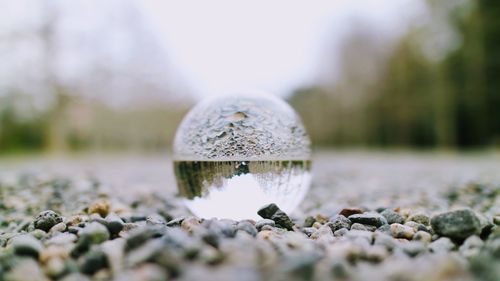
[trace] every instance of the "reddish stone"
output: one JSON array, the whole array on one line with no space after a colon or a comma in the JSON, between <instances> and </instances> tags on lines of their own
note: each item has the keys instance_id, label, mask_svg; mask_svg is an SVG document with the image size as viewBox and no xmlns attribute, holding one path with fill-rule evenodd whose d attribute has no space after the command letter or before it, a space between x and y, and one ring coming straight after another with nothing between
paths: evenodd
<instances>
[{"instance_id":1,"label":"reddish stone","mask_svg":"<svg viewBox=\"0 0 500 281\"><path fill-rule=\"evenodd\" d=\"M364 211L360 208L344 208L338 213L341 215L348 217L355 214L362 214L363 212Z\"/></svg>"}]
</instances>

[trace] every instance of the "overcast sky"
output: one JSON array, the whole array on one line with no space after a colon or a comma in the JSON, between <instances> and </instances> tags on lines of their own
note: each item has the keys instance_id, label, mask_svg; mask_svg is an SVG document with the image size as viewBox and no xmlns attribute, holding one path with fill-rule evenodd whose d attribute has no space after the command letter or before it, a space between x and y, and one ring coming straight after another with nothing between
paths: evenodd
<instances>
[{"instance_id":1,"label":"overcast sky","mask_svg":"<svg viewBox=\"0 0 500 281\"><path fill-rule=\"evenodd\" d=\"M165 47L173 67L197 95L215 95L243 90L262 90L281 95L285 95L298 86L310 84L319 78L322 61L336 62L335 54L339 45L353 18L367 21L384 36L396 36L403 31L409 19L423 11L423 0L384 0L346 1L323 0L309 1L263 0L241 1L228 0L194 1L147 0L139 2Z\"/></svg>"},{"instance_id":2,"label":"overcast sky","mask_svg":"<svg viewBox=\"0 0 500 281\"><path fill-rule=\"evenodd\" d=\"M14 82L21 91L40 94L44 79L43 64L37 63L37 59L43 58L43 43L35 34L52 6L57 12L58 34L54 56L49 59L56 65L57 76L68 84L83 83L91 88L80 93L117 104L144 99L147 94L169 97L173 95L184 97L193 92L195 98L248 91L261 91L283 96L300 87L316 83L326 77L330 80L339 74L338 57L341 46L354 23L362 23L383 43L401 35L416 17L425 13L425 0L295 0L251 0L247 1L221 0L202 1L186 0L72 1L38 2L45 4L33 5L30 0L0 1L5 12L0 18L0 47L2 62L0 66L0 96ZM96 75L96 69L106 69L112 76ZM103 88L99 92L91 87ZM169 91L170 86L179 90Z\"/></svg>"}]
</instances>

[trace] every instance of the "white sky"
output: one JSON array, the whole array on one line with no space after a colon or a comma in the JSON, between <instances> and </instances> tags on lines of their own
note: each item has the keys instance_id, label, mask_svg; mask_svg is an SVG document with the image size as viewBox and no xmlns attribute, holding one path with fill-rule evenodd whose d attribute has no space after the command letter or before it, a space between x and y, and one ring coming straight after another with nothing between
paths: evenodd
<instances>
[{"instance_id":1,"label":"white sky","mask_svg":"<svg viewBox=\"0 0 500 281\"><path fill-rule=\"evenodd\" d=\"M367 0L361 1L343 0L290 1L282 0L259 0L245 1L223 0L201 1L146 0L139 3L155 28L166 49L170 61L178 73L197 95L215 95L242 90L260 90L283 95L297 87L315 82L319 77L323 61L328 60L328 64L335 63L335 54L352 18L369 21L382 36L396 36L403 31L408 20L423 10L424 5L422 0Z\"/></svg>"}]
</instances>

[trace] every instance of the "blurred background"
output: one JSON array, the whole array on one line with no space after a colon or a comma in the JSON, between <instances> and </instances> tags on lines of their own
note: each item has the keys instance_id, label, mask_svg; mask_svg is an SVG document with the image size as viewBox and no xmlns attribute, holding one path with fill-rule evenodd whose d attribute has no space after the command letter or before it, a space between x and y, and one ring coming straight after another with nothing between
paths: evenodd
<instances>
[{"instance_id":1,"label":"blurred background","mask_svg":"<svg viewBox=\"0 0 500 281\"><path fill-rule=\"evenodd\" d=\"M445 1L430 0L358 1L247 1L243 3L227 0L202 1L122 0L94 1L0 0L0 154L100 151L168 151L179 122L190 107L204 97L250 90L266 91L284 98L299 112L316 147L434 149L492 149L500 147L500 3L492 0L467 0Z\"/></svg>"}]
</instances>

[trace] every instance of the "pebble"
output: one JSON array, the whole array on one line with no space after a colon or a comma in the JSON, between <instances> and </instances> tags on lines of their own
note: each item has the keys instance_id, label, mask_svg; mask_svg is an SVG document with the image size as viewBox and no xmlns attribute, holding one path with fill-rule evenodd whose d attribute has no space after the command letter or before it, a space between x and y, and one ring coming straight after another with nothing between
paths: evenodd
<instances>
[{"instance_id":1,"label":"pebble","mask_svg":"<svg viewBox=\"0 0 500 281\"><path fill-rule=\"evenodd\" d=\"M407 221L413 221L417 223L422 224L426 226L429 226L430 224L430 217L425 214L421 213L417 213L415 214L410 216Z\"/></svg>"},{"instance_id":2,"label":"pebble","mask_svg":"<svg viewBox=\"0 0 500 281\"><path fill-rule=\"evenodd\" d=\"M255 227L260 231L263 227L267 225L268 226L274 227L275 226L275 222L273 220L269 219L263 219L256 222ZM312 227L312 224L311 225Z\"/></svg>"},{"instance_id":3,"label":"pebble","mask_svg":"<svg viewBox=\"0 0 500 281\"><path fill-rule=\"evenodd\" d=\"M411 240L415 234L415 233L414 229L408 226L397 223L394 223L390 225L391 231L391 235L396 238L402 238L406 239Z\"/></svg>"},{"instance_id":4,"label":"pebble","mask_svg":"<svg viewBox=\"0 0 500 281\"><path fill-rule=\"evenodd\" d=\"M385 225L380 226L376 231L384 233L390 235L391 233L391 228L389 224L385 224Z\"/></svg>"},{"instance_id":5,"label":"pebble","mask_svg":"<svg viewBox=\"0 0 500 281\"><path fill-rule=\"evenodd\" d=\"M257 213L260 216L265 219L271 219L271 218L279 209L277 205L273 203L269 204L268 204L260 208Z\"/></svg>"},{"instance_id":6,"label":"pebble","mask_svg":"<svg viewBox=\"0 0 500 281\"><path fill-rule=\"evenodd\" d=\"M128 251L142 245L146 242L151 239L160 237L166 233L166 229L162 227L148 226L144 227L138 227L134 229L127 233L126 240L126 250Z\"/></svg>"},{"instance_id":7,"label":"pebble","mask_svg":"<svg viewBox=\"0 0 500 281\"><path fill-rule=\"evenodd\" d=\"M374 245L378 245L383 246L389 251L392 251L398 246L395 239L390 236L386 234L378 232L380 233L374 233Z\"/></svg>"},{"instance_id":8,"label":"pebble","mask_svg":"<svg viewBox=\"0 0 500 281\"><path fill-rule=\"evenodd\" d=\"M49 233L59 232L63 232L65 231L67 227L65 223L61 222L62 223L59 223L55 225L51 228L50 227Z\"/></svg>"},{"instance_id":9,"label":"pebble","mask_svg":"<svg viewBox=\"0 0 500 281\"><path fill-rule=\"evenodd\" d=\"M34 225L36 229L40 229L47 232L55 225L62 222L64 220L63 219L60 215L55 212L51 210L41 211L35 218L34 221Z\"/></svg>"},{"instance_id":10,"label":"pebble","mask_svg":"<svg viewBox=\"0 0 500 281\"><path fill-rule=\"evenodd\" d=\"M86 274L91 275L95 273L101 269L107 267L108 265L108 261L106 255L102 250L98 248L94 248L84 255L82 259L80 261L80 269L82 273Z\"/></svg>"},{"instance_id":11,"label":"pebble","mask_svg":"<svg viewBox=\"0 0 500 281\"><path fill-rule=\"evenodd\" d=\"M431 223L425 212L455 207L450 201L441 202L439 198L429 198L429 208L409 209L376 208L377 213L362 211L379 206L394 206L393 196L382 202L367 202L366 208L346 208L337 215L337 206L319 206L304 204L304 209L294 214L294 221L302 221L301 225L295 225L291 219L273 203L258 211L268 217L256 222L251 220L203 219L187 216L187 211L170 195L141 195L126 204L120 203L120 199L112 198L113 213L108 203L107 215L91 208L87 202L107 202L97 188L91 188L89 193L82 193L78 184L58 184L58 192L52 191L52 184L30 183L33 188L43 187L49 189L31 190L27 195L28 200L15 203L16 211L9 210L11 195L0 178L0 280L57 280L61 281L150 280L243 280L247 281L266 280L413 280L496 280L500 247L500 230L495 219L498 215L495 199L485 202L479 200L469 191L455 201L465 206L469 205L478 211L479 231L460 239L436 231L440 226ZM66 218L47 229L35 228L34 210L39 211L40 207L60 211ZM342 214L354 210L353 221ZM60 189L67 185L72 188Z\"/></svg>"},{"instance_id":12,"label":"pebble","mask_svg":"<svg viewBox=\"0 0 500 281\"><path fill-rule=\"evenodd\" d=\"M52 259L56 258L61 259L66 259L70 256L69 255L68 249L60 245L50 245L41 252L39 257L39 261L43 264L48 262Z\"/></svg>"},{"instance_id":13,"label":"pebble","mask_svg":"<svg viewBox=\"0 0 500 281\"><path fill-rule=\"evenodd\" d=\"M456 246L449 238L445 237L442 237L438 239L429 244L429 248L432 252L437 253L444 252L448 252L453 250L457 247Z\"/></svg>"},{"instance_id":14,"label":"pebble","mask_svg":"<svg viewBox=\"0 0 500 281\"><path fill-rule=\"evenodd\" d=\"M76 215L69 217L65 222L68 227L71 226L77 226L81 223L89 220L88 216L84 215Z\"/></svg>"},{"instance_id":15,"label":"pebble","mask_svg":"<svg viewBox=\"0 0 500 281\"><path fill-rule=\"evenodd\" d=\"M403 243L402 246L403 251L409 256L412 257L414 257L423 253L427 252L427 248L425 244L419 241L411 241L407 243Z\"/></svg>"},{"instance_id":16,"label":"pebble","mask_svg":"<svg viewBox=\"0 0 500 281\"><path fill-rule=\"evenodd\" d=\"M474 235L469 237L468 237L459 248L459 250L462 254L463 256L468 258L479 254L481 249L484 245L485 244L478 236Z\"/></svg>"},{"instance_id":17,"label":"pebble","mask_svg":"<svg viewBox=\"0 0 500 281\"><path fill-rule=\"evenodd\" d=\"M430 243L432 241L432 237L430 233L423 231L417 231L413 237L413 240L418 241L420 241L426 244Z\"/></svg>"},{"instance_id":18,"label":"pebble","mask_svg":"<svg viewBox=\"0 0 500 281\"><path fill-rule=\"evenodd\" d=\"M110 238L110 234L108 230L105 226L100 223L96 222L91 222L86 226L79 231L77 235L84 239L89 238L90 243L95 244L99 244L109 239Z\"/></svg>"},{"instance_id":19,"label":"pebble","mask_svg":"<svg viewBox=\"0 0 500 281\"><path fill-rule=\"evenodd\" d=\"M312 226L316 221L314 217L312 216L307 216L304 221L303 227L312 227Z\"/></svg>"},{"instance_id":20,"label":"pebble","mask_svg":"<svg viewBox=\"0 0 500 281\"><path fill-rule=\"evenodd\" d=\"M123 220L116 214L114 213L110 213L106 216L105 221L105 225L111 235L116 235L122 230L123 230L125 222L124 224Z\"/></svg>"},{"instance_id":21,"label":"pebble","mask_svg":"<svg viewBox=\"0 0 500 281\"><path fill-rule=\"evenodd\" d=\"M46 268L46 274L51 277L55 279L57 279L64 274L65 269L66 269L64 260L60 258L52 258L47 262L45 266Z\"/></svg>"},{"instance_id":22,"label":"pebble","mask_svg":"<svg viewBox=\"0 0 500 281\"><path fill-rule=\"evenodd\" d=\"M349 230L345 228L342 228L338 230L333 233L335 237L341 237L348 233L349 231Z\"/></svg>"},{"instance_id":23,"label":"pebble","mask_svg":"<svg viewBox=\"0 0 500 281\"><path fill-rule=\"evenodd\" d=\"M89 206L88 211L89 214L98 214L103 218L107 216L109 212L110 208L110 206L109 202L104 200L105 201L100 201L96 202Z\"/></svg>"},{"instance_id":24,"label":"pebble","mask_svg":"<svg viewBox=\"0 0 500 281\"><path fill-rule=\"evenodd\" d=\"M343 215L339 214L330 219L330 226L334 232L338 230L343 228L350 229L352 223L348 218Z\"/></svg>"},{"instance_id":25,"label":"pebble","mask_svg":"<svg viewBox=\"0 0 500 281\"><path fill-rule=\"evenodd\" d=\"M294 223L292 221L288 216L288 215L281 210L279 208L276 204L272 203L262 207L262 208L258 210L257 214L263 218L266 219L270 219L274 221L277 226L284 228L288 230L293 230Z\"/></svg>"},{"instance_id":26,"label":"pebble","mask_svg":"<svg viewBox=\"0 0 500 281\"><path fill-rule=\"evenodd\" d=\"M377 227L379 227L385 224L387 224L387 220L381 215L377 213L364 213L362 214L355 214L348 217L349 220L354 223L360 223L366 225L371 225Z\"/></svg>"},{"instance_id":27,"label":"pebble","mask_svg":"<svg viewBox=\"0 0 500 281\"><path fill-rule=\"evenodd\" d=\"M124 267L123 262L124 264L125 247L126 243L125 239L121 238L116 239L107 241L101 244L101 249L105 254L107 258L111 272L115 275L117 275L122 272Z\"/></svg>"},{"instance_id":28,"label":"pebble","mask_svg":"<svg viewBox=\"0 0 500 281\"><path fill-rule=\"evenodd\" d=\"M354 223L352 224L350 229L353 230L360 230L365 231L369 230L362 224L358 223Z\"/></svg>"},{"instance_id":29,"label":"pebble","mask_svg":"<svg viewBox=\"0 0 500 281\"><path fill-rule=\"evenodd\" d=\"M390 209L386 209L380 214L386 218L388 224L399 223L397 224L402 224L404 223L404 219L401 215Z\"/></svg>"},{"instance_id":30,"label":"pebble","mask_svg":"<svg viewBox=\"0 0 500 281\"><path fill-rule=\"evenodd\" d=\"M277 212L272 215L271 219L275 222L277 226L284 228L288 230L293 230L294 223L292 221L288 216L287 214L280 210L277 211Z\"/></svg>"},{"instance_id":31,"label":"pebble","mask_svg":"<svg viewBox=\"0 0 500 281\"><path fill-rule=\"evenodd\" d=\"M12 247L15 254L19 256L29 256L38 259L40 253L43 249L42 243L31 235L29 234L23 234L16 236L11 239L10 244Z\"/></svg>"},{"instance_id":32,"label":"pebble","mask_svg":"<svg viewBox=\"0 0 500 281\"><path fill-rule=\"evenodd\" d=\"M171 227L176 227L181 226L182 223L185 218L186 217L178 217L180 218L175 218L171 220L168 222L167 222L166 226Z\"/></svg>"},{"instance_id":33,"label":"pebble","mask_svg":"<svg viewBox=\"0 0 500 281\"><path fill-rule=\"evenodd\" d=\"M29 258L25 258L17 261L14 266L9 272L5 274L5 281L27 281L25 280L34 281L46 281L47 279L44 274L42 269L39 265L34 259Z\"/></svg>"},{"instance_id":34,"label":"pebble","mask_svg":"<svg viewBox=\"0 0 500 281\"><path fill-rule=\"evenodd\" d=\"M44 231L40 229L35 229L29 233L31 234L31 235L37 239L40 240L44 239L47 235L48 234Z\"/></svg>"},{"instance_id":35,"label":"pebble","mask_svg":"<svg viewBox=\"0 0 500 281\"><path fill-rule=\"evenodd\" d=\"M64 281L90 281L91 279L85 275L84 275L80 273L72 273L68 275L59 280Z\"/></svg>"},{"instance_id":36,"label":"pebble","mask_svg":"<svg viewBox=\"0 0 500 281\"><path fill-rule=\"evenodd\" d=\"M302 227L302 232L308 236L309 238L315 231L316 233L317 229L312 227L304 227L303 229Z\"/></svg>"},{"instance_id":37,"label":"pebble","mask_svg":"<svg viewBox=\"0 0 500 281\"><path fill-rule=\"evenodd\" d=\"M374 236L372 232L359 230L351 230L346 233L344 237L348 238L354 241L359 240L363 240L367 242L369 244L371 244L373 241Z\"/></svg>"},{"instance_id":38,"label":"pebble","mask_svg":"<svg viewBox=\"0 0 500 281\"><path fill-rule=\"evenodd\" d=\"M388 255L389 257L389 251L383 246L377 245L373 245L375 246L369 247L365 250L365 254L364 260L375 263L379 263L383 261Z\"/></svg>"},{"instance_id":39,"label":"pebble","mask_svg":"<svg viewBox=\"0 0 500 281\"><path fill-rule=\"evenodd\" d=\"M493 219L493 223L498 226L499 224L500 226L500 216L494 216Z\"/></svg>"},{"instance_id":40,"label":"pebble","mask_svg":"<svg viewBox=\"0 0 500 281\"><path fill-rule=\"evenodd\" d=\"M146 223L150 225L158 225L158 224L162 225L166 225L167 222L164 217L158 214L150 214L146 219Z\"/></svg>"},{"instance_id":41,"label":"pebble","mask_svg":"<svg viewBox=\"0 0 500 281\"><path fill-rule=\"evenodd\" d=\"M182 221L181 226L184 229L190 232L192 232L200 228L201 223L199 219L195 217L188 217L190 218L186 218Z\"/></svg>"},{"instance_id":42,"label":"pebble","mask_svg":"<svg viewBox=\"0 0 500 281\"><path fill-rule=\"evenodd\" d=\"M333 233L331 228L327 225L323 225L322 227L318 229L313 233L311 234L310 238L314 240L320 240L324 241L329 242L333 241Z\"/></svg>"},{"instance_id":43,"label":"pebble","mask_svg":"<svg viewBox=\"0 0 500 281\"><path fill-rule=\"evenodd\" d=\"M352 216L350 215L361 214L363 213L363 210L360 208L344 208L339 212L339 216L340 215L347 217Z\"/></svg>"},{"instance_id":44,"label":"pebble","mask_svg":"<svg viewBox=\"0 0 500 281\"><path fill-rule=\"evenodd\" d=\"M448 237L452 239L464 239L470 236L475 234L479 234L481 230L481 225L479 219L473 211L469 209L462 209L460 210L452 211L439 214L432 217L431 222L432 229L438 234L442 236Z\"/></svg>"}]
</instances>

